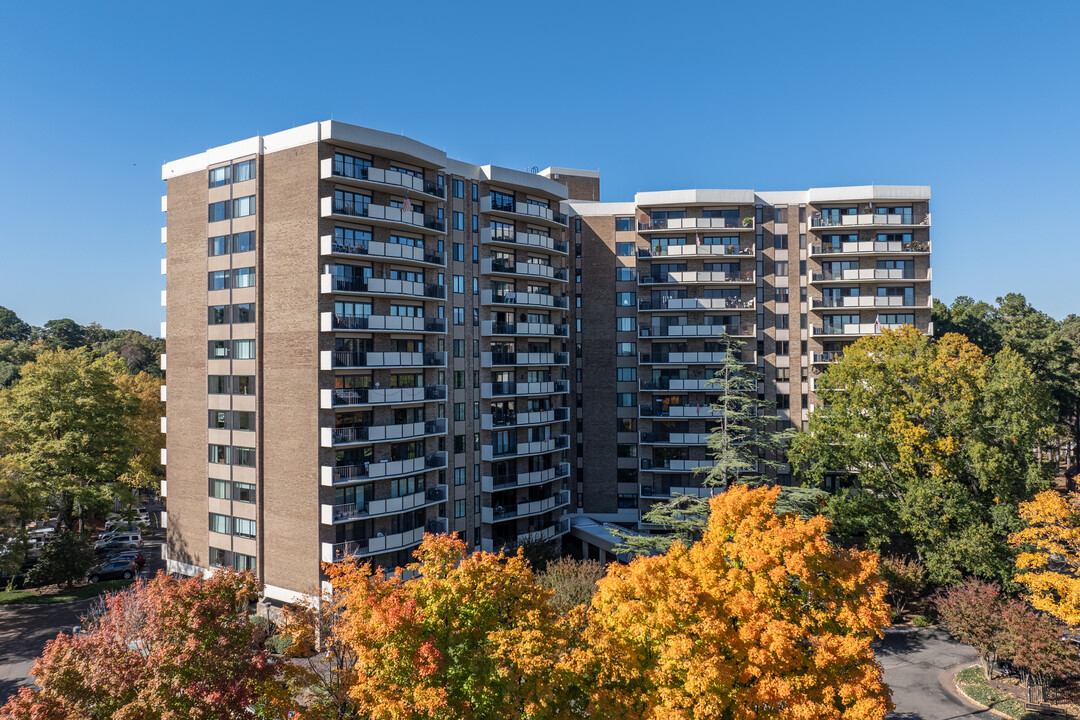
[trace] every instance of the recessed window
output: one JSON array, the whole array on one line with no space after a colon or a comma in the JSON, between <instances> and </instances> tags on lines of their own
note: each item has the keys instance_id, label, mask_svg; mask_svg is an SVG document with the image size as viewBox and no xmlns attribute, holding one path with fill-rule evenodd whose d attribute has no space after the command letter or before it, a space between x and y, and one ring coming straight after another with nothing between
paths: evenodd
<instances>
[{"instance_id":1,"label":"recessed window","mask_svg":"<svg viewBox=\"0 0 1080 720\"><path fill-rule=\"evenodd\" d=\"M619 256L633 256L635 251L635 243L629 242L616 243L616 254Z\"/></svg>"},{"instance_id":2,"label":"recessed window","mask_svg":"<svg viewBox=\"0 0 1080 720\"><path fill-rule=\"evenodd\" d=\"M616 231L630 231L634 230L634 221L633 217L616 217L615 220L616 228L615 226Z\"/></svg>"}]
</instances>

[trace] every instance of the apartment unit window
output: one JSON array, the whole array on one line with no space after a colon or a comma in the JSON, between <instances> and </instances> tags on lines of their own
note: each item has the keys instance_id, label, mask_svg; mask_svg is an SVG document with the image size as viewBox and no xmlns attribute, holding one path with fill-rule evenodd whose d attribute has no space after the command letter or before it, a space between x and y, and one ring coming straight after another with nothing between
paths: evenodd
<instances>
[{"instance_id":1,"label":"apartment unit window","mask_svg":"<svg viewBox=\"0 0 1080 720\"><path fill-rule=\"evenodd\" d=\"M453 377L453 381L454 389L465 389L465 371L455 370Z\"/></svg>"},{"instance_id":2,"label":"apartment unit window","mask_svg":"<svg viewBox=\"0 0 1080 720\"><path fill-rule=\"evenodd\" d=\"M233 500L246 503L255 503L256 499L255 495L256 489L254 484L235 482L232 485L232 490Z\"/></svg>"},{"instance_id":3,"label":"apartment unit window","mask_svg":"<svg viewBox=\"0 0 1080 720\"><path fill-rule=\"evenodd\" d=\"M622 382L635 382L637 379L637 367L621 367L617 369L617 381Z\"/></svg>"},{"instance_id":4,"label":"apartment unit window","mask_svg":"<svg viewBox=\"0 0 1080 720\"><path fill-rule=\"evenodd\" d=\"M785 234L775 234L773 240L774 240L773 245L774 249L788 249L788 236Z\"/></svg>"},{"instance_id":5,"label":"apartment unit window","mask_svg":"<svg viewBox=\"0 0 1080 720\"><path fill-rule=\"evenodd\" d=\"M905 324L914 325L914 314L898 314L890 313L888 314L879 314L877 320L882 325L898 325Z\"/></svg>"},{"instance_id":6,"label":"apartment unit window","mask_svg":"<svg viewBox=\"0 0 1080 720\"><path fill-rule=\"evenodd\" d=\"M790 367L777 367L776 370L776 382L783 382L790 381Z\"/></svg>"},{"instance_id":7,"label":"apartment unit window","mask_svg":"<svg viewBox=\"0 0 1080 720\"><path fill-rule=\"evenodd\" d=\"M334 199L334 212L350 215L366 217L368 214L368 207L372 199L370 195L339 190L335 190Z\"/></svg>"},{"instance_id":8,"label":"apartment unit window","mask_svg":"<svg viewBox=\"0 0 1080 720\"><path fill-rule=\"evenodd\" d=\"M335 175L351 178L362 178L366 176L366 169L372 166L371 160L366 158L358 157L341 153L335 153L333 171Z\"/></svg>"},{"instance_id":9,"label":"apartment unit window","mask_svg":"<svg viewBox=\"0 0 1080 720\"><path fill-rule=\"evenodd\" d=\"M636 353L636 342L621 342L616 344L616 357L633 357Z\"/></svg>"},{"instance_id":10,"label":"apartment unit window","mask_svg":"<svg viewBox=\"0 0 1080 720\"><path fill-rule=\"evenodd\" d=\"M478 202L479 198L479 189L477 183L471 183L471 198L473 202Z\"/></svg>"},{"instance_id":11,"label":"apartment unit window","mask_svg":"<svg viewBox=\"0 0 1080 720\"><path fill-rule=\"evenodd\" d=\"M634 217L615 217L615 231L634 231Z\"/></svg>"},{"instance_id":12,"label":"apartment unit window","mask_svg":"<svg viewBox=\"0 0 1080 720\"><path fill-rule=\"evenodd\" d=\"M247 268L237 268L232 271L233 288L255 287L255 267L249 267Z\"/></svg>"},{"instance_id":13,"label":"apartment unit window","mask_svg":"<svg viewBox=\"0 0 1080 720\"><path fill-rule=\"evenodd\" d=\"M636 303L636 292L618 292L616 295L616 302L617 306L626 307L633 307ZM578 307L580 307L579 303Z\"/></svg>"},{"instance_id":14,"label":"apartment unit window","mask_svg":"<svg viewBox=\"0 0 1080 720\"><path fill-rule=\"evenodd\" d=\"M453 252L453 260L458 261L464 261L464 244L455 242L452 246Z\"/></svg>"},{"instance_id":15,"label":"apartment unit window","mask_svg":"<svg viewBox=\"0 0 1080 720\"><path fill-rule=\"evenodd\" d=\"M635 278L635 272L633 268L618 267L620 268L616 268L616 281L633 281ZM580 274L579 272L577 281L580 282Z\"/></svg>"},{"instance_id":16,"label":"apartment unit window","mask_svg":"<svg viewBox=\"0 0 1080 720\"><path fill-rule=\"evenodd\" d=\"M617 499L617 507L622 509L637 508L638 506L638 494L618 494Z\"/></svg>"},{"instance_id":17,"label":"apartment unit window","mask_svg":"<svg viewBox=\"0 0 1080 720\"><path fill-rule=\"evenodd\" d=\"M460 402L458 403L454 403L454 421L464 421L466 418L466 407L464 402Z\"/></svg>"},{"instance_id":18,"label":"apartment unit window","mask_svg":"<svg viewBox=\"0 0 1080 720\"><path fill-rule=\"evenodd\" d=\"M452 193L453 197L458 198L464 198L464 184L463 180L453 179L452 182Z\"/></svg>"},{"instance_id":19,"label":"apartment unit window","mask_svg":"<svg viewBox=\"0 0 1080 720\"><path fill-rule=\"evenodd\" d=\"M633 458L637 457L637 445L634 443L617 443L617 458Z\"/></svg>"},{"instance_id":20,"label":"apartment unit window","mask_svg":"<svg viewBox=\"0 0 1080 720\"><path fill-rule=\"evenodd\" d=\"M233 355L234 359L255 359L255 340L233 340Z\"/></svg>"},{"instance_id":21,"label":"apartment unit window","mask_svg":"<svg viewBox=\"0 0 1080 720\"><path fill-rule=\"evenodd\" d=\"M472 217L471 230L474 234L479 232L479 221L477 215L473 214ZM478 248L474 247L474 254L477 249Z\"/></svg>"},{"instance_id":22,"label":"apartment unit window","mask_svg":"<svg viewBox=\"0 0 1080 720\"><path fill-rule=\"evenodd\" d=\"M617 432L637 432L637 418L616 418L617 426Z\"/></svg>"},{"instance_id":23,"label":"apartment unit window","mask_svg":"<svg viewBox=\"0 0 1080 720\"><path fill-rule=\"evenodd\" d=\"M453 292L457 294L464 294L464 275L453 275Z\"/></svg>"},{"instance_id":24,"label":"apartment unit window","mask_svg":"<svg viewBox=\"0 0 1080 720\"><path fill-rule=\"evenodd\" d=\"M208 222L216 222L230 219L230 201L220 201L208 205Z\"/></svg>"},{"instance_id":25,"label":"apartment unit window","mask_svg":"<svg viewBox=\"0 0 1080 720\"><path fill-rule=\"evenodd\" d=\"M617 407L636 407L636 393L616 393Z\"/></svg>"},{"instance_id":26,"label":"apartment unit window","mask_svg":"<svg viewBox=\"0 0 1080 720\"><path fill-rule=\"evenodd\" d=\"M238 218L247 216L254 215L256 211L256 204L255 195L239 198L235 198L233 201L232 213L234 218Z\"/></svg>"},{"instance_id":27,"label":"apartment unit window","mask_svg":"<svg viewBox=\"0 0 1080 720\"><path fill-rule=\"evenodd\" d=\"M778 276L786 276L789 274L788 269L788 261L776 261L775 263L774 274Z\"/></svg>"},{"instance_id":28,"label":"apartment unit window","mask_svg":"<svg viewBox=\"0 0 1080 720\"><path fill-rule=\"evenodd\" d=\"M453 356L456 358L465 358L465 339L454 339L453 342Z\"/></svg>"},{"instance_id":29,"label":"apartment unit window","mask_svg":"<svg viewBox=\"0 0 1080 720\"><path fill-rule=\"evenodd\" d=\"M228 516L215 513L209 513L209 531L227 535L228 535L230 530L230 522L231 518Z\"/></svg>"},{"instance_id":30,"label":"apartment unit window","mask_svg":"<svg viewBox=\"0 0 1080 720\"><path fill-rule=\"evenodd\" d=\"M454 468L454 486L464 486L466 483L466 468L462 467Z\"/></svg>"},{"instance_id":31,"label":"apartment unit window","mask_svg":"<svg viewBox=\"0 0 1080 720\"><path fill-rule=\"evenodd\" d=\"M629 242L621 242L616 244L616 254L619 256L633 256L635 252L635 243Z\"/></svg>"},{"instance_id":32,"label":"apartment unit window","mask_svg":"<svg viewBox=\"0 0 1080 720\"><path fill-rule=\"evenodd\" d=\"M225 166L209 170L209 187L212 188L223 186L227 184L231 181L231 166Z\"/></svg>"},{"instance_id":33,"label":"apartment unit window","mask_svg":"<svg viewBox=\"0 0 1080 720\"><path fill-rule=\"evenodd\" d=\"M790 408L790 394L782 394L778 393L776 396L776 409L786 409Z\"/></svg>"},{"instance_id":34,"label":"apartment unit window","mask_svg":"<svg viewBox=\"0 0 1080 720\"><path fill-rule=\"evenodd\" d=\"M256 524L255 520L233 517L233 535L245 538L254 538L256 535Z\"/></svg>"},{"instance_id":35,"label":"apartment unit window","mask_svg":"<svg viewBox=\"0 0 1080 720\"><path fill-rule=\"evenodd\" d=\"M775 325L776 329L789 329L789 316L785 314L780 314L775 317Z\"/></svg>"},{"instance_id":36,"label":"apartment unit window","mask_svg":"<svg viewBox=\"0 0 1080 720\"><path fill-rule=\"evenodd\" d=\"M780 303L785 303L789 302L789 288L785 287L778 287L774 289L774 298L775 302Z\"/></svg>"},{"instance_id":37,"label":"apartment unit window","mask_svg":"<svg viewBox=\"0 0 1080 720\"><path fill-rule=\"evenodd\" d=\"M453 307L453 325L464 325L464 308L458 307Z\"/></svg>"},{"instance_id":38,"label":"apartment unit window","mask_svg":"<svg viewBox=\"0 0 1080 720\"><path fill-rule=\"evenodd\" d=\"M208 323L212 325L227 324L229 321L229 306L225 305L219 306L211 306L207 309L209 314Z\"/></svg>"},{"instance_id":39,"label":"apartment unit window","mask_svg":"<svg viewBox=\"0 0 1080 720\"><path fill-rule=\"evenodd\" d=\"M776 348L774 353L778 356L785 356L789 355L789 341L776 341L775 346Z\"/></svg>"},{"instance_id":40,"label":"apartment unit window","mask_svg":"<svg viewBox=\"0 0 1080 720\"><path fill-rule=\"evenodd\" d=\"M452 215L453 229L458 230L464 230L464 213L457 211L453 211Z\"/></svg>"},{"instance_id":41,"label":"apartment unit window","mask_svg":"<svg viewBox=\"0 0 1080 720\"><path fill-rule=\"evenodd\" d=\"M226 254L229 252L229 235L223 235L209 238L208 243L208 256L218 256Z\"/></svg>"},{"instance_id":42,"label":"apartment unit window","mask_svg":"<svg viewBox=\"0 0 1080 720\"><path fill-rule=\"evenodd\" d=\"M637 319L634 317L618 317L616 320L616 330L622 332L629 332L636 331L637 327Z\"/></svg>"},{"instance_id":43,"label":"apartment unit window","mask_svg":"<svg viewBox=\"0 0 1080 720\"><path fill-rule=\"evenodd\" d=\"M454 503L454 518L463 518L466 516L466 512L467 508L466 499L456 499Z\"/></svg>"},{"instance_id":44,"label":"apartment unit window","mask_svg":"<svg viewBox=\"0 0 1080 720\"><path fill-rule=\"evenodd\" d=\"M231 349L230 345L230 341L225 340L209 341L209 348L208 357L211 359L225 359L229 358Z\"/></svg>"}]
</instances>

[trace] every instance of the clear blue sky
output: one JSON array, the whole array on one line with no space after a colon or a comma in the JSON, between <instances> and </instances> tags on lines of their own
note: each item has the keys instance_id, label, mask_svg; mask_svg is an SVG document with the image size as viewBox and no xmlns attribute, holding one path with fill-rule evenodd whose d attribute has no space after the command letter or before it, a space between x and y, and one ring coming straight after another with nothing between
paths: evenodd
<instances>
[{"instance_id":1,"label":"clear blue sky","mask_svg":"<svg viewBox=\"0 0 1080 720\"><path fill-rule=\"evenodd\" d=\"M408 135L466 161L516 167L558 165L601 170L603 200L630 200L634 191L692 187L783 189L859 184L932 184L934 295L949 302L960 293L988 300L1014 290L1056 317L1080 311L1080 243L1075 218L1079 209L1080 3L862 2L595 3L591 2L416 3L324 2L118 2L0 3L0 303L37 325L57 316L156 333L161 318L160 164L228 142L330 117Z\"/></svg>"}]
</instances>

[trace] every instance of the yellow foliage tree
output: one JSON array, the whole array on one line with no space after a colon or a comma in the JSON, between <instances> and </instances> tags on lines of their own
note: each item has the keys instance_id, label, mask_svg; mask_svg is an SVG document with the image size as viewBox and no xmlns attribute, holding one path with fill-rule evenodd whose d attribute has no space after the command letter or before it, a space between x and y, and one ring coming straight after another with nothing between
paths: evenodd
<instances>
[{"instance_id":1,"label":"yellow foliage tree","mask_svg":"<svg viewBox=\"0 0 1080 720\"><path fill-rule=\"evenodd\" d=\"M1017 568L1022 571L1013 579L1026 587L1031 604L1074 627L1080 625L1080 493L1074 492L1066 497L1054 491L1045 491L1020 506L1020 517L1029 525L1024 529L1011 535L1008 542L1022 550L1016 561Z\"/></svg>"},{"instance_id":2,"label":"yellow foliage tree","mask_svg":"<svg viewBox=\"0 0 1080 720\"><path fill-rule=\"evenodd\" d=\"M711 499L710 522L702 540L688 548L676 541L667 554L640 558L625 566L612 565L592 601L585 631L585 645L576 651L575 662L590 695L588 717L637 717L647 720L879 720L892 706L870 644L889 619L885 585L877 578L877 556L872 552L839 550L827 540L828 521L819 516L806 521L794 514L776 515L773 509L780 489L735 487Z\"/></svg>"}]
</instances>

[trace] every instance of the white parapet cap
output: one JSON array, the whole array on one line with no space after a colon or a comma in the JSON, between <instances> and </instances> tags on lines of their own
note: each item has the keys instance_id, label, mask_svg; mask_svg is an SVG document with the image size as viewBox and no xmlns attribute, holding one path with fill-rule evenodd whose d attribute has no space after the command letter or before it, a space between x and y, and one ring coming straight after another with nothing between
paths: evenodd
<instances>
[{"instance_id":1,"label":"white parapet cap","mask_svg":"<svg viewBox=\"0 0 1080 720\"><path fill-rule=\"evenodd\" d=\"M594 171L550 166L538 172L539 175L550 178L565 175L576 177L595 178L601 177L599 171Z\"/></svg>"},{"instance_id":2,"label":"white parapet cap","mask_svg":"<svg viewBox=\"0 0 1080 720\"><path fill-rule=\"evenodd\" d=\"M566 204L569 210L568 214L585 217L596 216L631 216L635 214L636 208L634 202L601 202L579 201L570 201Z\"/></svg>"},{"instance_id":3,"label":"white parapet cap","mask_svg":"<svg viewBox=\"0 0 1080 720\"><path fill-rule=\"evenodd\" d=\"M566 199L568 195L568 188L561 183L538 174L490 165L482 165L480 170L489 183L500 185L505 185L546 194L554 199L561 200Z\"/></svg>"},{"instance_id":4,"label":"white parapet cap","mask_svg":"<svg viewBox=\"0 0 1080 720\"><path fill-rule=\"evenodd\" d=\"M929 200L931 196L931 186L879 185L821 188L810 188L807 192L807 202L815 204L826 202L856 201L861 200L871 201L878 200Z\"/></svg>"},{"instance_id":5,"label":"white parapet cap","mask_svg":"<svg viewBox=\"0 0 1080 720\"><path fill-rule=\"evenodd\" d=\"M635 194L635 202L638 207L669 206L714 205L752 205L755 200L755 191L745 189L686 189L665 191L641 192Z\"/></svg>"}]
</instances>

